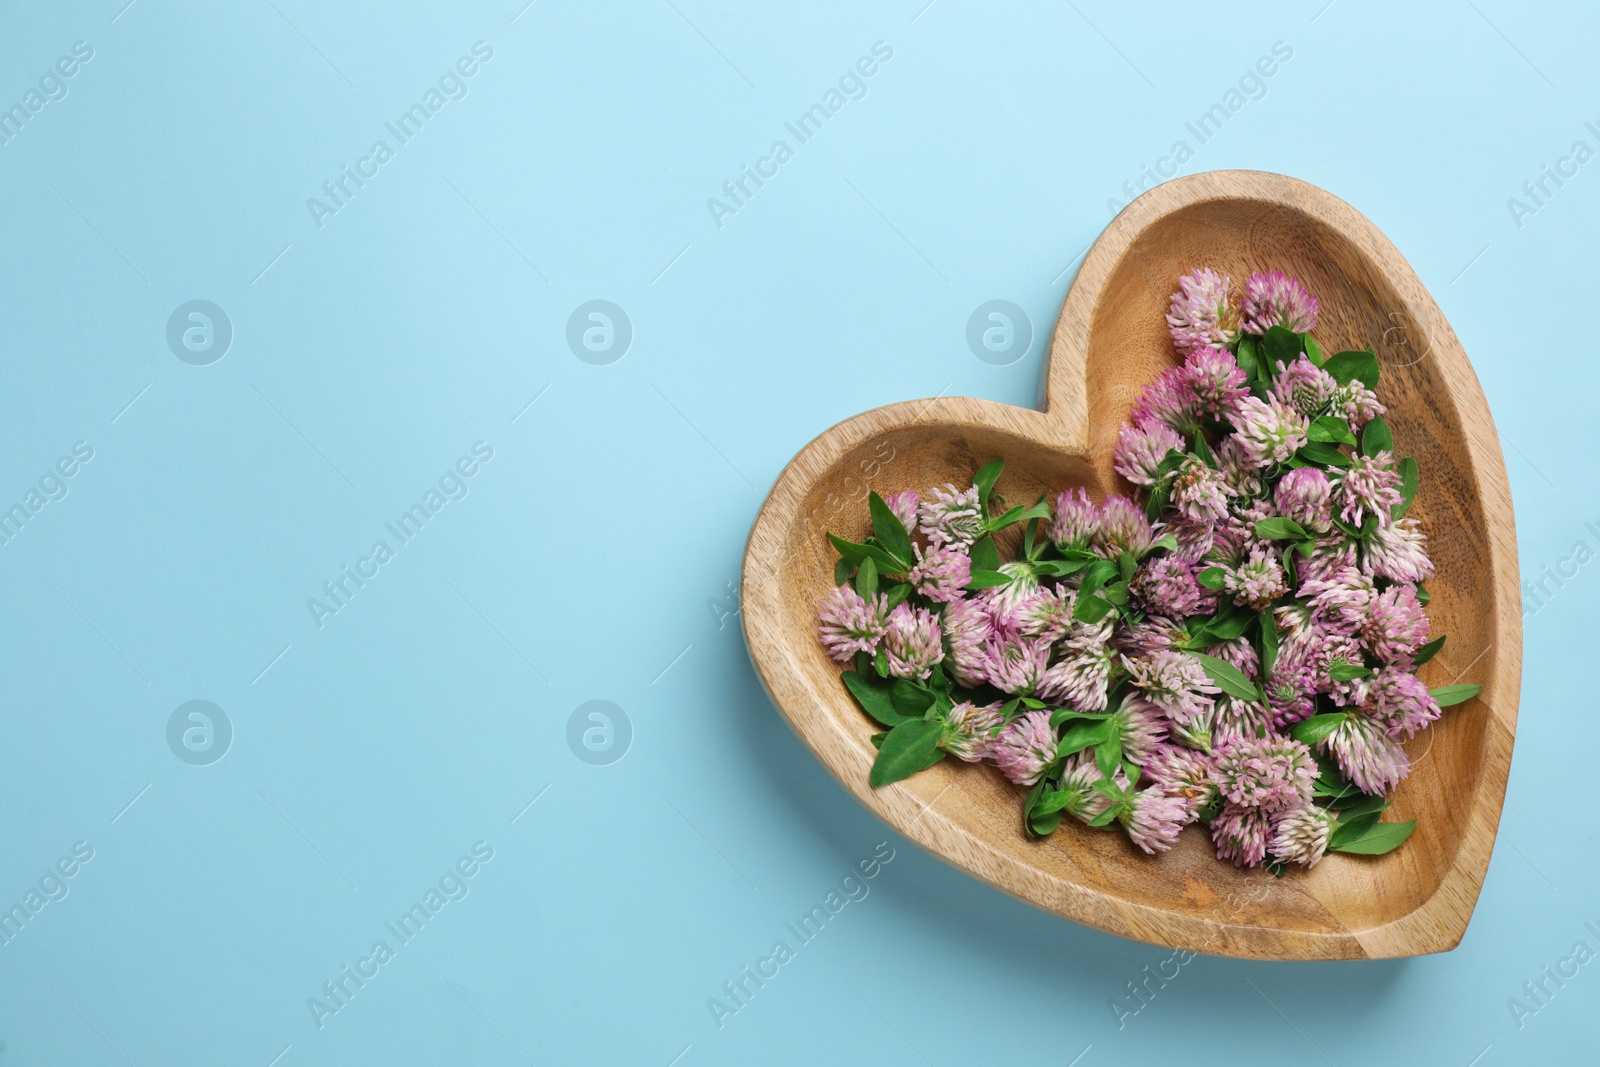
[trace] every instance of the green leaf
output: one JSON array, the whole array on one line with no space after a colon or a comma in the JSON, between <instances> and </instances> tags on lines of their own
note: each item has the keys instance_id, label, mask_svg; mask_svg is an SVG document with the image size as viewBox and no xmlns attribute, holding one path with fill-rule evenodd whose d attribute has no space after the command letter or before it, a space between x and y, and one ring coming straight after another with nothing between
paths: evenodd
<instances>
[{"instance_id":1,"label":"green leaf","mask_svg":"<svg viewBox=\"0 0 1600 1067\"><path fill-rule=\"evenodd\" d=\"M1066 577L1076 573L1088 567L1090 561L1078 559L1065 559L1061 560L1043 560L1034 565L1038 575L1042 577Z\"/></svg>"},{"instance_id":2,"label":"green leaf","mask_svg":"<svg viewBox=\"0 0 1600 1067\"><path fill-rule=\"evenodd\" d=\"M1459 704L1478 696L1481 692L1483 686L1474 684L1455 684L1429 690L1430 694L1442 708Z\"/></svg>"},{"instance_id":3,"label":"green leaf","mask_svg":"<svg viewBox=\"0 0 1600 1067\"><path fill-rule=\"evenodd\" d=\"M876 757L869 776L869 784L875 788L905 779L937 762L944 755L937 746L944 727L941 722L919 719L911 719L900 723L891 729Z\"/></svg>"},{"instance_id":4,"label":"green leaf","mask_svg":"<svg viewBox=\"0 0 1600 1067\"><path fill-rule=\"evenodd\" d=\"M987 522L987 527L990 532L998 532L1020 521L1024 515L1026 509L1019 504L997 517L990 518Z\"/></svg>"},{"instance_id":5,"label":"green leaf","mask_svg":"<svg viewBox=\"0 0 1600 1067\"><path fill-rule=\"evenodd\" d=\"M1312 364L1321 367L1324 361L1324 356L1321 347L1309 333L1300 334L1304 348L1305 354Z\"/></svg>"},{"instance_id":6,"label":"green leaf","mask_svg":"<svg viewBox=\"0 0 1600 1067\"><path fill-rule=\"evenodd\" d=\"M985 465L974 475L973 483L979 490L982 514L987 515L987 503L994 486L1002 471L1004 464L1002 460L997 459Z\"/></svg>"},{"instance_id":7,"label":"green leaf","mask_svg":"<svg viewBox=\"0 0 1600 1067\"><path fill-rule=\"evenodd\" d=\"M1165 533L1158 538L1152 543L1148 552L1153 552L1157 550L1164 549L1170 552L1177 551L1179 545L1176 536L1170 533Z\"/></svg>"},{"instance_id":8,"label":"green leaf","mask_svg":"<svg viewBox=\"0 0 1600 1067\"><path fill-rule=\"evenodd\" d=\"M1172 484L1169 480L1158 481L1154 488L1149 492L1146 503L1146 517L1153 523L1159 521L1170 497Z\"/></svg>"},{"instance_id":9,"label":"green leaf","mask_svg":"<svg viewBox=\"0 0 1600 1067\"><path fill-rule=\"evenodd\" d=\"M1331 520L1335 528L1346 535L1350 538L1356 538L1360 536L1360 529L1347 523L1336 513L1331 516Z\"/></svg>"},{"instance_id":10,"label":"green leaf","mask_svg":"<svg viewBox=\"0 0 1600 1067\"><path fill-rule=\"evenodd\" d=\"M1023 803L1024 823L1026 831L1032 835L1041 837L1047 836L1057 828L1062 820L1063 813L1059 802L1048 805L1044 803L1047 797L1057 797L1061 791L1049 791L1047 778L1042 778L1037 784L1030 789Z\"/></svg>"},{"instance_id":11,"label":"green leaf","mask_svg":"<svg viewBox=\"0 0 1600 1067\"><path fill-rule=\"evenodd\" d=\"M1363 815L1380 813L1388 808L1392 803L1389 798L1381 796L1363 796L1360 800L1350 805L1341 808L1339 816L1341 823Z\"/></svg>"},{"instance_id":12,"label":"green leaf","mask_svg":"<svg viewBox=\"0 0 1600 1067\"><path fill-rule=\"evenodd\" d=\"M889 684L864 676L856 671L848 671L841 674L842 681L864 710L874 719L884 726L895 727L909 718L896 709Z\"/></svg>"},{"instance_id":13,"label":"green leaf","mask_svg":"<svg viewBox=\"0 0 1600 1067\"><path fill-rule=\"evenodd\" d=\"M1374 672L1363 665L1340 662L1336 662L1328 668L1330 678L1337 681L1350 681L1370 677Z\"/></svg>"},{"instance_id":14,"label":"green leaf","mask_svg":"<svg viewBox=\"0 0 1600 1067\"><path fill-rule=\"evenodd\" d=\"M1047 837L1057 829L1063 820L1064 811L1057 811L1049 814L1028 818L1028 830L1037 837Z\"/></svg>"},{"instance_id":15,"label":"green leaf","mask_svg":"<svg viewBox=\"0 0 1600 1067\"><path fill-rule=\"evenodd\" d=\"M1319 766L1319 774L1313 785L1313 792L1315 796L1328 799L1330 807L1338 807L1347 797L1352 804L1364 796L1345 778L1336 761L1323 753L1314 752L1313 757Z\"/></svg>"},{"instance_id":16,"label":"green leaf","mask_svg":"<svg viewBox=\"0 0 1600 1067\"><path fill-rule=\"evenodd\" d=\"M1022 805L1022 809L1025 825L1032 811L1049 787L1048 774L1040 778L1028 791L1024 798Z\"/></svg>"},{"instance_id":17,"label":"green leaf","mask_svg":"<svg viewBox=\"0 0 1600 1067\"><path fill-rule=\"evenodd\" d=\"M1163 455L1156 468L1157 481L1164 480L1166 476L1171 474L1186 463L1189 457L1181 449L1171 448Z\"/></svg>"},{"instance_id":18,"label":"green leaf","mask_svg":"<svg viewBox=\"0 0 1600 1067\"><path fill-rule=\"evenodd\" d=\"M1264 357L1263 377L1272 377L1276 372L1276 363L1281 362L1287 366L1296 360L1303 351L1300 335L1282 326L1271 326L1261 340L1261 351Z\"/></svg>"},{"instance_id":19,"label":"green leaf","mask_svg":"<svg viewBox=\"0 0 1600 1067\"><path fill-rule=\"evenodd\" d=\"M1257 686L1236 667L1224 660L1201 653L1191 653L1201 664L1212 681L1224 691L1235 697L1250 701L1259 701L1264 698Z\"/></svg>"},{"instance_id":20,"label":"green leaf","mask_svg":"<svg viewBox=\"0 0 1600 1067\"><path fill-rule=\"evenodd\" d=\"M1248 609L1235 605L1219 618L1213 621L1210 628L1211 632L1219 642L1231 641L1241 636L1256 615Z\"/></svg>"},{"instance_id":21,"label":"green leaf","mask_svg":"<svg viewBox=\"0 0 1600 1067\"><path fill-rule=\"evenodd\" d=\"M860 596L869 600L876 595L878 584L878 573L875 561L870 556L863 560L855 577L855 587Z\"/></svg>"},{"instance_id":22,"label":"green leaf","mask_svg":"<svg viewBox=\"0 0 1600 1067\"><path fill-rule=\"evenodd\" d=\"M1236 353L1236 360L1241 368L1245 370L1248 378L1255 379L1262 376L1262 365L1258 343L1255 337L1247 335L1241 338Z\"/></svg>"},{"instance_id":23,"label":"green leaf","mask_svg":"<svg viewBox=\"0 0 1600 1067\"><path fill-rule=\"evenodd\" d=\"M1085 571L1080 583L1074 614L1075 619L1093 624L1103 619L1116 605L1107 597L1096 595L1098 590L1119 574L1117 564L1109 560L1095 560Z\"/></svg>"},{"instance_id":24,"label":"green leaf","mask_svg":"<svg viewBox=\"0 0 1600 1067\"><path fill-rule=\"evenodd\" d=\"M1349 717L1347 712L1316 715L1295 724L1290 731L1293 738L1308 746L1313 746L1328 736Z\"/></svg>"},{"instance_id":25,"label":"green leaf","mask_svg":"<svg viewBox=\"0 0 1600 1067\"><path fill-rule=\"evenodd\" d=\"M1241 636L1251 621L1256 618L1256 613L1234 604L1222 609L1204 623L1201 628L1193 634L1192 645L1203 646L1231 640Z\"/></svg>"},{"instance_id":26,"label":"green leaf","mask_svg":"<svg viewBox=\"0 0 1600 1067\"><path fill-rule=\"evenodd\" d=\"M1044 792L1030 810L1030 819L1059 812L1081 795L1075 790L1051 790Z\"/></svg>"},{"instance_id":27,"label":"green leaf","mask_svg":"<svg viewBox=\"0 0 1600 1067\"><path fill-rule=\"evenodd\" d=\"M1049 506L1043 498L1025 510L1022 515L1022 520L1049 520L1051 516L1051 511Z\"/></svg>"},{"instance_id":28,"label":"green leaf","mask_svg":"<svg viewBox=\"0 0 1600 1067\"><path fill-rule=\"evenodd\" d=\"M1394 448L1394 443L1391 429L1382 416L1375 416L1364 427L1361 438L1361 451L1364 456L1373 456L1382 451L1389 451L1392 455Z\"/></svg>"},{"instance_id":29,"label":"green leaf","mask_svg":"<svg viewBox=\"0 0 1600 1067\"><path fill-rule=\"evenodd\" d=\"M1415 666L1419 667L1432 659L1444 644L1446 639L1445 635L1441 635L1423 645L1418 649L1413 661Z\"/></svg>"},{"instance_id":30,"label":"green leaf","mask_svg":"<svg viewBox=\"0 0 1600 1067\"><path fill-rule=\"evenodd\" d=\"M1404 457L1396 467L1401 477L1400 491L1402 498L1400 502L1392 507L1391 512L1392 520L1398 522L1408 511L1415 497L1419 484L1419 472L1416 460L1411 457Z\"/></svg>"},{"instance_id":31,"label":"green leaf","mask_svg":"<svg viewBox=\"0 0 1600 1067\"><path fill-rule=\"evenodd\" d=\"M887 595L887 607L891 611L901 603L905 601L912 591L912 587L906 583L895 583Z\"/></svg>"},{"instance_id":32,"label":"green leaf","mask_svg":"<svg viewBox=\"0 0 1600 1067\"><path fill-rule=\"evenodd\" d=\"M849 558L843 556L836 562L834 580L836 585L842 585L850 580L852 570L855 568L855 563Z\"/></svg>"},{"instance_id":33,"label":"green leaf","mask_svg":"<svg viewBox=\"0 0 1600 1067\"><path fill-rule=\"evenodd\" d=\"M1323 368L1341 385L1346 384L1353 380L1359 380L1370 389L1375 389L1379 379L1379 364L1372 350L1340 351L1326 360Z\"/></svg>"},{"instance_id":34,"label":"green leaf","mask_svg":"<svg viewBox=\"0 0 1600 1067\"><path fill-rule=\"evenodd\" d=\"M1327 851L1339 851L1343 846L1358 841L1377 824L1380 812L1376 811L1360 811L1365 805L1355 805L1341 813L1338 823L1330 835L1327 847Z\"/></svg>"},{"instance_id":35,"label":"green leaf","mask_svg":"<svg viewBox=\"0 0 1600 1067\"><path fill-rule=\"evenodd\" d=\"M830 542L843 559L853 564L858 564L865 554L866 546L845 540L829 532L827 536Z\"/></svg>"},{"instance_id":36,"label":"green leaf","mask_svg":"<svg viewBox=\"0 0 1600 1067\"><path fill-rule=\"evenodd\" d=\"M1260 650L1260 672L1263 679L1270 678L1278 656L1279 646L1279 635L1274 613L1269 609L1261 614L1258 626Z\"/></svg>"},{"instance_id":37,"label":"green leaf","mask_svg":"<svg viewBox=\"0 0 1600 1067\"><path fill-rule=\"evenodd\" d=\"M1113 804L1089 821L1087 825L1094 827L1102 827L1106 826L1116 818L1120 809L1120 805Z\"/></svg>"},{"instance_id":38,"label":"green leaf","mask_svg":"<svg viewBox=\"0 0 1600 1067\"><path fill-rule=\"evenodd\" d=\"M877 492L873 491L869 496L869 507L873 524L874 534L880 546L892 556L901 562L900 572L909 569L913 563L910 536L904 525Z\"/></svg>"},{"instance_id":39,"label":"green leaf","mask_svg":"<svg viewBox=\"0 0 1600 1067\"><path fill-rule=\"evenodd\" d=\"M980 570L993 571L998 570L1000 563L999 554L992 537L985 535L977 540L972 546L970 554L971 568L975 571Z\"/></svg>"},{"instance_id":40,"label":"green leaf","mask_svg":"<svg viewBox=\"0 0 1600 1067\"><path fill-rule=\"evenodd\" d=\"M1029 522L1042 518L1049 518L1049 507L1041 501L1030 507L1019 505L1011 508L998 517L987 520L987 527L990 532L997 532L1023 521Z\"/></svg>"},{"instance_id":41,"label":"green leaf","mask_svg":"<svg viewBox=\"0 0 1600 1067\"><path fill-rule=\"evenodd\" d=\"M1200 571L1196 579L1200 585L1211 590L1220 591L1225 588L1225 572L1221 567L1211 566Z\"/></svg>"},{"instance_id":42,"label":"green leaf","mask_svg":"<svg viewBox=\"0 0 1600 1067\"><path fill-rule=\"evenodd\" d=\"M1122 748L1120 731L1113 731L1106 739L1098 744L1095 749L1095 757L1096 763L1102 774L1109 776L1113 773L1121 762Z\"/></svg>"},{"instance_id":43,"label":"green leaf","mask_svg":"<svg viewBox=\"0 0 1600 1067\"><path fill-rule=\"evenodd\" d=\"M1352 462L1334 446L1327 443L1313 442L1302 446L1296 454L1307 463L1322 467L1349 468Z\"/></svg>"},{"instance_id":44,"label":"green leaf","mask_svg":"<svg viewBox=\"0 0 1600 1067\"><path fill-rule=\"evenodd\" d=\"M1075 604L1073 615L1075 619L1092 625L1104 619L1116 607L1110 601L1097 594L1084 595L1080 593Z\"/></svg>"},{"instance_id":45,"label":"green leaf","mask_svg":"<svg viewBox=\"0 0 1600 1067\"><path fill-rule=\"evenodd\" d=\"M1319 443L1356 445L1357 440L1345 418L1333 415L1323 415L1313 420L1308 431L1308 440Z\"/></svg>"},{"instance_id":46,"label":"green leaf","mask_svg":"<svg viewBox=\"0 0 1600 1067\"><path fill-rule=\"evenodd\" d=\"M1381 823L1372 826L1360 838L1342 845L1336 850L1347 853L1366 855L1382 855L1395 849L1410 836L1416 825L1414 819L1403 822Z\"/></svg>"},{"instance_id":47,"label":"green leaf","mask_svg":"<svg viewBox=\"0 0 1600 1067\"><path fill-rule=\"evenodd\" d=\"M988 570L971 570L969 582L965 588L970 591L983 589L1008 584L1012 580L1010 576L998 571Z\"/></svg>"},{"instance_id":48,"label":"green leaf","mask_svg":"<svg viewBox=\"0 0 1600 1067\"><path fill-rule=\"evenodd\" d=\"M934 694L911 680L904 678L898 678L890 686L891 699L896 711L909 718L922 718L934 703L936 698Z\"/></svg>"},{"instance_id":49,"label":"green leaf","mask_svg":"<svg viewBox=\"0 0 1600 1067\"><path fill-rule=\"evenodd\" d=\"M1094 592L1118 574L1117 565L1111 560L1097 560L1086 569L1079 588L1080 595Z\"/></svg>"},{"instance_id":50,"label":"green leaf","mask_svg":"<svg viewBox=\"0 0 1600 1067\"><path fill-rule=\"evenodd\" d=\"M1285 540L1304 541L1311 535L1294 520L1278 517L1257 520L1254 527L1257 536L1266 540Z\"/></svg>"},{"instance_id":51,"label":"green leaf","mask_svg":"<svg viewBox=\"0 0 1600 1067\"><path fill-rule=\"evenodd\" d=\"M871 558L876 563L880 574L904 574L907 568L904 564L879 547L849 542L830 533L828 537L835 548L844 557L854 563L859 563L862 559Z\"/></svg>"},{"instance_id":52,"label":"green leaf","mask_svg":"<svg viewBox=\"0 0 1600 1067\"><path fill-rule=\"evenodd\" d=\"M1327 808L1332 811L1338 812L1360 804L1367 798L1354 784L1341 780L1341 784L1336 785L1330 784L1324 785L1320 778L1313 788L1314 797L1323 799Z\"/></svg>"},{"instance_id":53,"label":"green leaf","mask_svg":"<svg viewBox=\"0 0 1600 1067\"><path fill-rule=\"evenodd\" d=\"M1097 722L1076 724L1068 729L1058 744L1057 757L1070 756L1087 748L1098 745L1111 736L1114 725L1108 718Z\"/></svg>"},{"instance_id":54,"label":"green leaf","mask_svg":"<svg viewBox=\"0 0 1600 1067\"><path fill-rule=\"evenodd\" d=\"M1138 561L1130 552L1122 551L1117 560L1118 572L1122 581L1127 582L1132 579L1137 569Z\"/></svg>"},{"instance_id":55,"label":"green leaf","mask_svg":"<svg viewBox=\"0 0 1600 1067\"><path fill-rule=\"evenodd\" d=\"M1109 713L1104 712L1096 713L1080 712L1070 708L1062 707L1052 712L1051 723L1052 728L1057 728L1071 720L1081 720L1085 722L1097 722L1109 718Z\"/></svg>"}]
</instances>

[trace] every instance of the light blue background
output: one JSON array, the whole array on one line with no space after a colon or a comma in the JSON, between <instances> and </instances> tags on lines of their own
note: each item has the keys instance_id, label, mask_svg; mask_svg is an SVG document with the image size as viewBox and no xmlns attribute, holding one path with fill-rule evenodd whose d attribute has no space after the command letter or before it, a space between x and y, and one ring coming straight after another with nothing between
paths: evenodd
<instances>
[{"instance_id":1,"label":"light blue background","mask_svg":"<svg viewBox=\"0 0 1600 1067\"><path fill-rule=\"evenodd\" d=\"M0 106L9 106L80 39L95 55L0 153L0 503L11 506L78 440L95 456L0 553L5 725L0 754L0 899L12 903L80 839L96 855L0 954L0 1064L682 1063L1289 1063L1546 1064L1594 1057L1600 965L1587 966L1519 1031L1506 1002L1600 923L1591 776L1596 567L1585 567L1527 622L1521 728L1497 850L1466 940L1448 956L1369 964L1279 965L1198 958L1121 1028L1109 1002L1168 953L1075 927L992 892L896 838L845 796L788 731L752 673L733 608L744 537L765 490L794 452L825 426L869 406L945 392L1031 404L1043 349L1078 257L1134 180L1278 40L1294 55L1182 170L1248 167L1292 173L1345 197L1391 236L1435 295L1474 361L1506 444L1525 577L1600 542L1591 453L1599 381L1591 338L1600 162L1592 162L1519 227L1505 203L1600 120L1600 20L1587 5L1473 2L1183 5L803 4L488 2L450 5L99 0L0 13ZM319 1030L305 1005L479 839L496 850L469 888ZM469 487L320 630L305 605L478 440L495 450ZM882 840L896 851L871 886L719 1031L706 1005ZM321 229L306 203L480 39L494 58ZM705 205L879 40L894 54L833 120L720 228ZM225 359L201 368L177 360L164 341L168 315L195 297L222 305L236 332ZM581 763L565 742L568 715L591 698L615 701L633 722L632 751L609 767ZM219 703L236 731L224 760L194 768L167 749L167 716L191 698ZM1035 327L1026 358L997 368L967 350L966 317L991 298L1019 303ZM567 349L568 314L596 297L619 303L635 328L625 359L595 367Z\"/></svg>"}]
</instances>

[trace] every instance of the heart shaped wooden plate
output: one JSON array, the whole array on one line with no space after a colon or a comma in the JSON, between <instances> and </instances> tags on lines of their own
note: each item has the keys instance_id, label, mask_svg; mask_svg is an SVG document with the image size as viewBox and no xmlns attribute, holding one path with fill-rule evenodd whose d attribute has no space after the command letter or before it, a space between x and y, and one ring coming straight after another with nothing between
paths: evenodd
<instances>
[{"instance_id":1,"label":"heart shaped wooden plate","mask_svg":"<svg viewBox=\"0 0 1600 1067\"><path fill-rule=\"evenodd\" d=\"M849 791L893 828L948 863L1035 906L1100 930L1160 945L1220 955L1277 959L1381 958L1445 951L1458 944L1466 928L1491 856L1512 750L1522 657L1513 509L1499 443L1481 388L1453 331L1409 265L1372 223L1337 197L1294 178L1233 170L1173 180L1143 195L1115 218L1088 253L1061 311L1045 371L1043 412L961 397L893 404L849 419L815 438L784 470L753 524L742 579L743 624L756 667L773 700L811 751ZM866 495L969 481L977 467L995 457L1007 461L1001 487L1014 501L1083 484L1097 500L1120 487L1110 462L1117 431L1141 387L1176 361L1163 318L1178 275L1206 264L1238 278L1273 267L1299 277L1323 302L1317 335L1326 350L1373 347L1382 363L1380 387L1399 453L1416 457L1423 477L1415 505L1437 567L1429 610L1434 633L1448 634L1446 649L1421 671L1432 687L1460 680L1482 683L1481 697L1455 707L1407 747L1414 767L1385 818L1417 819L1417 830L1401 849L1384 857L1329 856L1310 872L1296 868L1283 878L1217 861L1203 828L1187 828L1173 852L1149 858L1118 835L1068 823L1043 842L1023 836L1019 792L992 769L947 760L901 784L873 791L867 784L876 727L853 702L816 638L816 606L832 584L834 556L825 532L860 541L870 532Z\"/></svg>"}]
</instances>

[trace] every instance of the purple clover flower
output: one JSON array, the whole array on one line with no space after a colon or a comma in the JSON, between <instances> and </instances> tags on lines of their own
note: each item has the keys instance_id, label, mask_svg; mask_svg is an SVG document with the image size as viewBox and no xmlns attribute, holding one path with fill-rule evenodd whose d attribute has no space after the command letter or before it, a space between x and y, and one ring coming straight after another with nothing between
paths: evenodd
<instances>
[{"instance_id":1,"label":"purple clover flower","mask_svg":"<svg viewBox=\"0 0 1600 1067\"><path fill-rule=\"evenodd\" d=\"M930 676L933 667L943 661L944 654L939 623L934 613L926 609L914 607L908 603L901 603L889 615L887 626L882 639L882 648L886 655L889 674L896 677L924 680Z\"/></svg>"},{"instance_id":2,"label":"purple clover flower","mask_svg":"<svg viewBox=\"0 0 1600 1067\"><path fill-rule=\"evenodd\" d=\"M1254 468L1262 468L1288 461L1299 448L1308 443L1309 418L1275 398L1266 400L1248 395L1240 401L1231 419L1235 430L1234 437L1248 465Z\"/></svg>"},{"instance_id":3,"label":"purple clover flower","mask_svg":"<svg viewBox=\"0 0 1600 1067\"><path fill-rule=\"evenodd\" d=\"M1056 756L1057 737L1050 725L1051 713L1043 710L1027 711L1008 724L990 744L988 756L1008 779L1017 785L1031 786L1037 783Z\"/></svg>"},{"instance_id":4,"label":"purple clover flower","mask_svg":"<svg viewBox=\"0 0 1600 1067\"><path fill-rule=\"evenodd\" d=\"M1244 305L1244 331L1254 334L1265 334L1271 326L1281 326L1298 333L1309 332L1315 328L1321 304L1299 281L1277 270L1253 273L1246 282Z\"/></svg>"},{"instance_id":5,"label":"purple clover flower","mask_svg":"<svg viewBox=\"0 0 1600 1067\"><path fill-rule=\"evenodd\" d=\"M1166 320L1175 346L1180 354L1188 354L1198 349L1211 346L1229 346L1239 338L1240 316L1237 296L1227 275L1208 268L1200 268L1179 278L1177 291L1172 294Z\"/></svg>"},{"instance_id":6,"label":"purple clover flower","mask_svg":"<svg viewBox=\"0 0 1600 1067\"><path fill-rule=\"evenodd\" d=\"M971 577L970 559L964 550L954 547L931 547L924 553L919 546L913 546L919 561L907 576L919 593L935 603L948 603L961 598Z\"/></svg>"},{"instance_id":7,"label":"purple clover flower","mask_svg":"<svg viewBox=\"0 0 1600 1067\"><path fill-rule=\"evenodd\" d=\"M847 663L859 652L873 653L886 631L889 612L886 597L876 596L870 604L850 585L841 585L832 590L823 600L819 611L821 640L830 657L841 663Z\"/></svg>"},{"instance_id":8,"label":"purple clover flower","mask_svg":"<svg viewBox=\"0 0 1600 1067\"><path fill-rule=\"evenodd\" d=\"M1155 485L1159 477L1158 468L1170 450L1183 452L1185 444L1184 438L1164 423L1148 419L1141 423L1123 425L1113 452L1113 468L1131 483L1147 487Z\"/></svg>"},{"instance_id":9,"label":"purple clover flower","mask_svg":"<svg viewBox=\"0 0 1600 1067\"><path fill-rule=\"evenodd\" d=\"M1086 549L1099 532L1100 512L1081 486L1058 494L1048 535L1056 547L1063 552L1071 550Z\"/></svg>"}]
</instances>

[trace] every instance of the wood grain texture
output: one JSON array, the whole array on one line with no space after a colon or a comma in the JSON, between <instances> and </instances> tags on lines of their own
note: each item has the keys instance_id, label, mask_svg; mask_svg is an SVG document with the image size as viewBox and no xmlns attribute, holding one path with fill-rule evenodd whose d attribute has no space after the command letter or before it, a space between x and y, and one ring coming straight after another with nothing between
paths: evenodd
<instances>
[{"instance_id":1,"label":"wood grain texture","mask_svg":"<svg viewBox=\"0 0 1600 1067\"><path fill-rule=\"evenodd\" d=\"M818 436L783 471L755 521L743 566L742 611L748 647L771 698L812 752L854 796L892 827L941 859L1036 907L1104 931L1168 947L1229 956L1277 959L1380 958L1446 951L1460 942L1481 888L1503 803L1515 730L1521 661L1520 598L1511 500L1498 439L1481 387L1452 329L1405 259L1368 219L1328 192L1286 176L1231 170L1173 180L1141 196L1114 219L1087 255L1062 307L1045 370L1042 412L962 397L893 404L849 419ZM1110 466L1116 432L1140 389L1176 359L1163 318L1178 275L1202 264L1244 279L1252 270L1278 268L1298 277L1323 301L1317 336L1327 351L1372 346L1383 368L1379 390L1401 455L1415 455L1423 475L1415 506L1437 566L1429 612L1435 634L1448 633L1447 648L1420 672L1431 687L1464 680L1483 684L1481 697L1456 707L1407 746L1414 770L1396 792L1389 819L1418 819L1417 831L1401 849L1384 857L1328 856L1313 871L1293 870L1284 879L1217 861L1203 828L1190 827L1170 854L1147 858L1124 838L1067 822L1045 841L1029 840L1022 832L1019 791L991 768L947 760L905 782L874 791L867 785L875 727L854 703L816 639L816 605L832 584L834 556L825 532L861 541L870 531L866 495L968 480L979 465L997 456L1007 462L1000 488L1015 501L1083 484L1095 498L1125 490Z\"/></svg>"}]
</instances>

